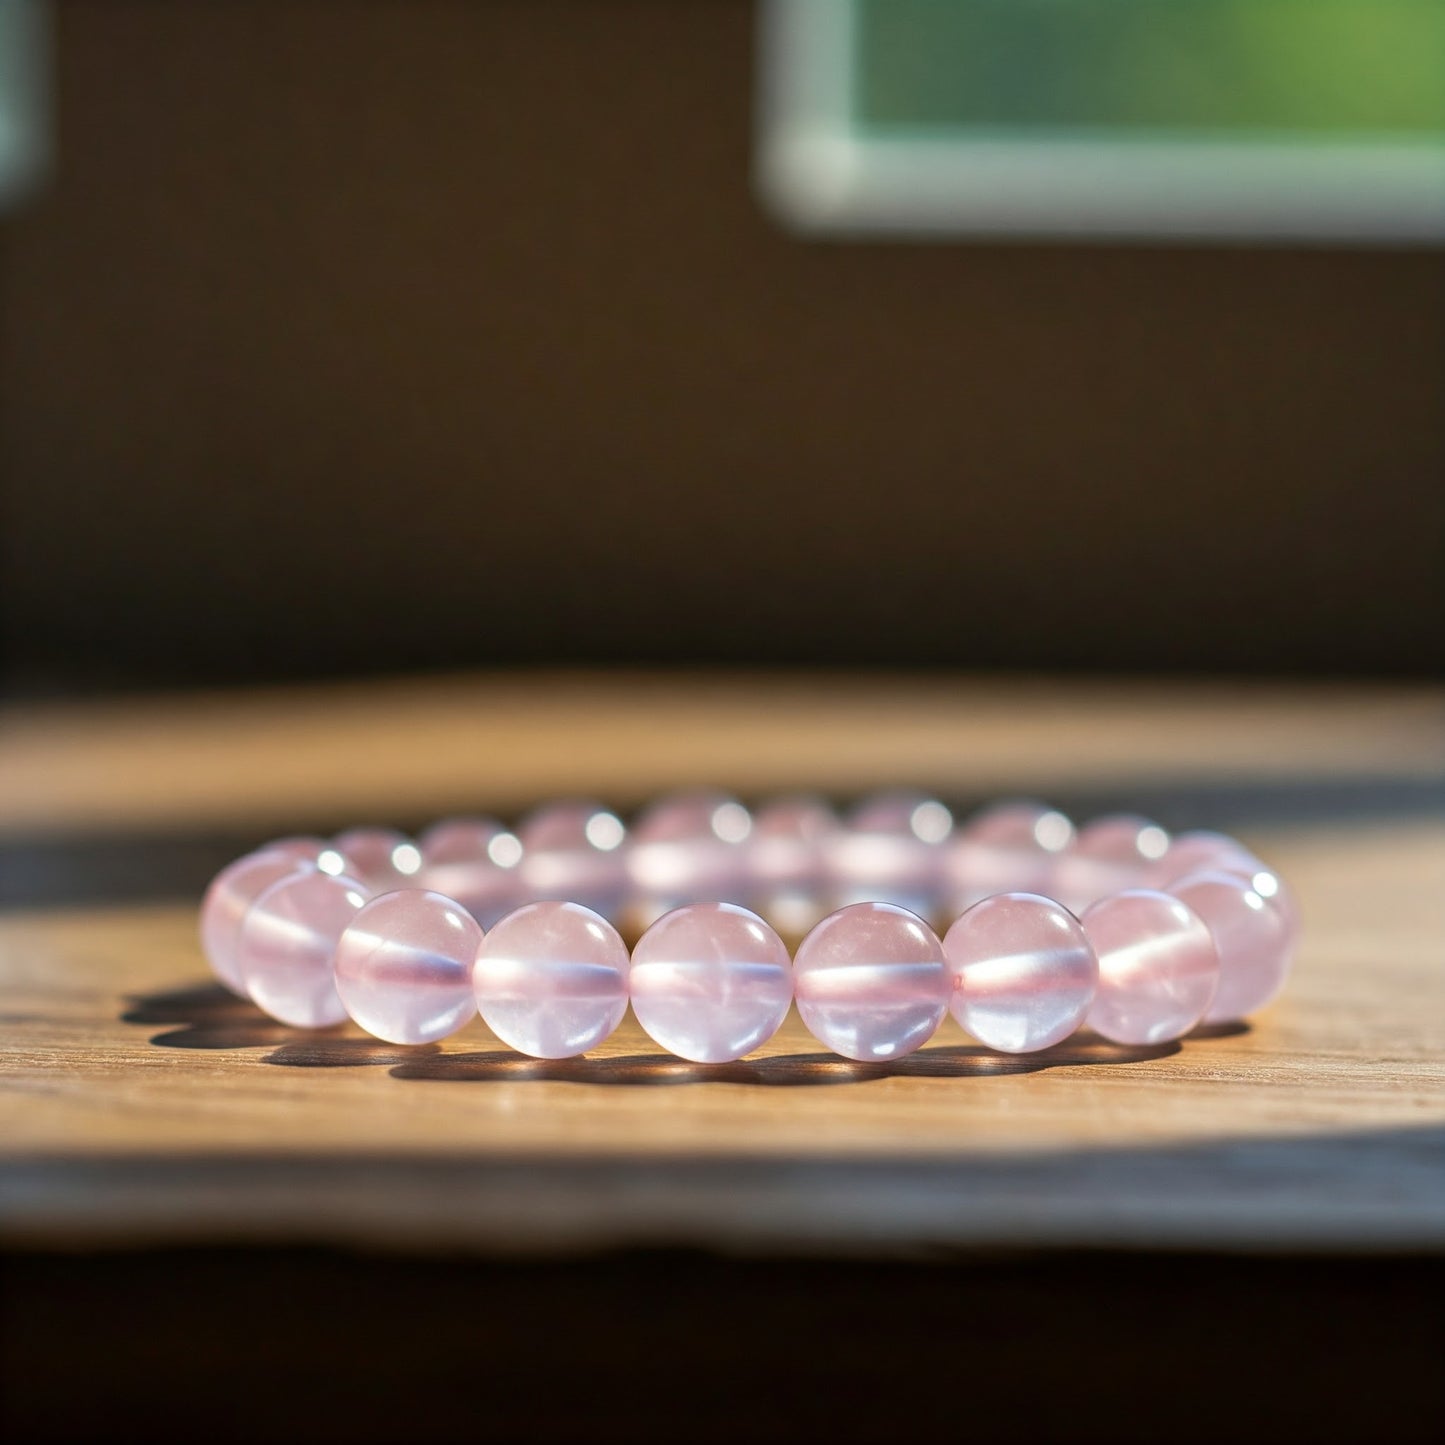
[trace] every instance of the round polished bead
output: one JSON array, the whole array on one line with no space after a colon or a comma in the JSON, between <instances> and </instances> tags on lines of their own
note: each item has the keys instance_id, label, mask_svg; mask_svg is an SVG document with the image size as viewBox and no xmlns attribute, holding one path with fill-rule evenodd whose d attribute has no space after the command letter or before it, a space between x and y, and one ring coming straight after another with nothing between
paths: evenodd
<instances>
[{"instance_id":1,"label":"round polished bead","mask_svg":"<svg viewBox=\"0 0 1445 1445\"><path fill-rule=\"evenodd\" d=\"M451 818L432 826L417 840L423 862L416 879L417 885L440 893L463 905L483 928L489 928L525 899L519 867L524 853L519 839L499 822L489 818Z\"/></svg>"},{"instance_id":2,"label":"round polished bead","mask_svg":"<svg viewBox=\"0 0 1445 1445\"><path fill-rule=\"evenodd\" d=\"M575 801L550 804L530 814L517 829L523 850L519 877L526 895L531 900L567 900L578 902L609 918L617 918L628 888L624 826L615 813L593 802Z\"/></svg>"},{"instance_id":3,"label":"round polished bead","mask_svg":"<svg viewBox=\"0 0 1445 1445\"><path fill-rule=\"evenodd\" d=\"M300 871L311 871L315 864L285 848L266 847L236 860L218 873L207 889L200 910L200 934L202 949L216 976L228 989L243 996L246 992L236 957L242 922L247 911L263 892L280 879Z\"/></svg>"},{"instance_id":4,"label":"round polished bead","mask_svg":"<svg viewBox=\"0 0 1445 1445\"><path fill-rule=\"evenodd\" d=\"M798 1010L806 1026L827 1048L860 1062L890 1060L912 1052L930 1039L946 1014L952 990L951 974L938 938L921 918L902 908L882 901L846 905L820 922L800 944L793 967Z\"/></svg>"},{"instance_id":5,"label":"round polished bead","mask_svg":"<svg viewBox=\"0 0 1445 1445\"><path fill-rule=\"evenodd\" d=\"M1218 988L1204 1015L1204 1023L1240 1020L1271 1001L1282 989L1292 960L1296 933L1286 912L1263 897L1249 879L1224 872L1212 871L1194 874L1172 885L1169 890L1204 921L1214 940L1219 959L1220 975Z\"/></svg>"},{"instance_id":6,"label":"round polished bead","mask_svg":"<svg viewBox=\"0 0 1445 1445\"><path fill-rule=\"evenodd\" d=\"M1177 898L1151 890L1134 888L1100 900L1084 912L1081 922L1099 961L1099 987L1086 1021L1095 1031L1114 1042L1131 1045L1153 1045L1181 1037L1203 1018L1219 982L1219 959L1210 931L1198 915Z\"/></svg>"},{"instance_id":7,"label":"round polished bead","mask_svg":"<svg viewBox=\"0 0 1445 1445\"><path fill-rule=\"evenodd\" d=\"M1100 898L1140 885L1149 868L1163 856L1170 842L1165 830L1147 819L1128 814L1102 816L1086 825L1055 861L1051 885L1047 891L1076 913Z\"/></svg>"},{"instance_id":8,"label":"round polished bead","mask_svg":"<svg viewBox=\"0 0 1445 1445\"><path fill-rule=\"evenodd\" d=\"M945 846L952 829L952 815L943 803L918 792L889 791L863 800L847 819L846 827L829 843L828 860L834 900L841 904L880 900L925 916L934 910L941 885Z\"/></svg>"},{"instance_id":9,"label":"round polished bead","mask_svg":"<svg viewBox=\"0 0 1445 1445\"><path fill-rule=\"evenodd\" d=\"M626 946L612 924L592 910L573 902L547 901L526 904L501 919L487 934L477 950L472 976L475 998L484 1022L501 1041L521 1053L540 1058L563 1058L578 1055L604 1041L619 1025L627 1008L629 959Z\"/></svg>"},{"instance_id":10,"label":"round polished bead","mask_svg":"<svg viewBox=\"0 0 1445 1445\"><path fill-rule=\"evenodd\" d=\"M1260 865L1252 853L1239 841L1227 835L1212 831L1196 830L1173 837L1162 855L1146 869L1147 886L1162 888L1193 873L1221 868L1234 872L1252 871Z\"/></svg>"},{"instance_id":11,"label":"round polished bead","mask_svg":"<svg viewBox=\"0 0 1445 1445\"><path fill-rule=\"evenodd\" d=\"M1040 803L1018 802L995 805L967 820L951 837L944 860L945 892L955 910L963 910L991 895L1004 892L1047 892L1051 884L1055 859L1073 842L1074 827L1065 815Z\"/></svg>"},{"instance_id":12,"label":"round polished bead","mask_svg":"<svg viewBox=\"0 0 1445 1445\"><path fill-rule=\"evenodd\" d=\"M952 1010L961 1027L984 1044L1004 1052L1023 1053L1046 1048L1068 1037L1085 1019L1098 988L1099 966L1092 947L1079 922L1059 903L1037 895L1017 892L994 895L976 904L953 923L942 942L954 979Z\"/></svg>"},{"instance_id":13,"label":"round polished bead","mask_svg":"<svg viewBox=\"0 0 1445 1445\"><path fill-rule=\"evenodd\" d=\"M827 883L826 851L836 842L840 829L839 819L827 803L818 798L799 796L775 799L754 813L754 826L747 845L747 867L754 906L787 933L800 934L814 925L826 913Z\"/></svg>"},{"instance_id":14,"label":"round polished bead","mask_svg":"<svg viewBox=\"0 0 1445 1445\"><path fill-rule=\"evenodd\" d=\"M414 887L422 862L420 850L410 838L394 829L375 827L349 829L333 838L330 844L344 862L343 872L365 882L373 893L379 893L402 887Z\"/></svg>"},{"instance_id":15,"label":"round polished bead","mask_svg":"<svg viewBox=\"0 0 1445 1445\"><path fill-rule=\"evenodd\" d=\"M237 949L239 970L249 996L266 1012L283 1023L309 1029L341 1023L348 1016L335 987L333 962L339 937L368 900L364 882L344 875L335 876L312 869L277 880L257 898L243 919Z\"/></svg>"},{"instance_id":16,"label":"round polished bead","mask_svg":"<svg viewBox=\"0 0 1445 1445\"><path fill-rule=\"evenodd\" d=\"M1177 836L1163 856L1149 871L1147 886L1172 891L1173 884L1199 872L1227 873L1250 881L1256 893L1280 914L1293 939L1299 928L1298 910L1292 895L1278 874L1235 838L1215 832L1197 831Z\"/></svg>"},{"instance_id":17,"label":"round polished bead","mask_svg":"<svg viewBox=\"0 0 1445 1445\"><path fill-rule=\"evenodd\" d=\"M752 829L752 819L741 803L726 794L706 791L677 794L659 801L640 816L633 828L626 860L641 919L649 923L669 909L689 902L734 900L745 893L746 855L744 844Z\"/></svg>"},{"instance_id":18,"label":"round polished bead","mask_svg":"<svg viewBox=\"0 0 1445 1445\"><path fill-rule=\"evenodd\" d=\"M768 1040L782 1024L792 1000L792 970L787 950L776 932L755 913L732 903L696 903L673 910L654 923L633 949L630 986L633 1011L644 1030L662 1049L698 1063L722 1063L741 1057Z\"/></svg>"},{"instance_id":19,"label":"round polished bead","mask_svg":"<svg viewBox=\"0 0 1445 1445\"><path fill-rule=\"evenodd\" d=\"M476 1013L471 977L472 963L483 932L469 914L448 897L421 889L401 889L372 898L355 916L338 939L334 962L336 990L349 1016L367 1032L389 1042L407 1045L434 1042L462 1028Z\"/></svg>"}]
</instances>

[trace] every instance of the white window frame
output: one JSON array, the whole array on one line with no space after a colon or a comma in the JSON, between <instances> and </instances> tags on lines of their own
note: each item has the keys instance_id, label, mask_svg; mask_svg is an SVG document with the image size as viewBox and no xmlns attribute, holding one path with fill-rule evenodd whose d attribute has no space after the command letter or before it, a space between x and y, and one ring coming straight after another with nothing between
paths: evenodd
<instances>
[{"instance_id":1,"label":"white window frame","mask_svg":"<svg viewBox=\"0 0 1445 1445\"><path fill-rule=\"evenodd\" d=\"M760 8L759 107L755 178L771 211L788 227L810 235L940 237L970 236L1418 244L1445 241L1445 144L1389 142L1200 141L1168 137L1120 142L1072 137L969 138L956 134L895 139L863 135L855 128L852 88L855 9L852 0L764 0Z\"/></svg>"}]
</instances>

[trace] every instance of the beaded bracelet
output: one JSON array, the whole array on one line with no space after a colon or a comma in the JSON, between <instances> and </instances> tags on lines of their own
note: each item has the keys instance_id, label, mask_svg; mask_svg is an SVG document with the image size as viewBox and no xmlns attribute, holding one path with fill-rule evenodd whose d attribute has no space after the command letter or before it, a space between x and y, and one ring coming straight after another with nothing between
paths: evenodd
<instances>
[{"instance_id":1,"label":"beaded bracelet","mask_svg":"<svg viewBox=\"0 0 1445 1445\"><path fill-rule=\"evenodd\" d=\"M462 1027L477 1013L504 1044L536 1058L574 1057L606 1040L631 1006L641 1027L666 1051L702 1064L736 1060L771 1038L794 1002L805 1025L827 1048L856 1061L894 1060L926 1043L949 1010L980 1043L1011 1054L1049 1048L1084 1024L1121 1045L1159 1045L1203 1024L1237 1020L1270 1001L1284 984L1299 928L1296 910L1280 879L1237 841L1217 833L1168 834L1134 815L1103 816L1078 831L1059 811L1030 802L997 805L958 827L938 800L893 792L864 801L844 822L817 799L779 799L751 814L733 797L698 793L663 799L627 830L616 814L592 804L556 803L531 814L514 833L491 819L451 819L413 840L389 829L356 829L331 839L283 838L228 865L209 886L201 910L201 945L221 982L285 1024L317 1029L352 1019L375 1037L402 1045L435 1042ZM617 925L640 934L630 954ZM801 939L792 958L782 935Z\"/></svg>"}]
</instances>

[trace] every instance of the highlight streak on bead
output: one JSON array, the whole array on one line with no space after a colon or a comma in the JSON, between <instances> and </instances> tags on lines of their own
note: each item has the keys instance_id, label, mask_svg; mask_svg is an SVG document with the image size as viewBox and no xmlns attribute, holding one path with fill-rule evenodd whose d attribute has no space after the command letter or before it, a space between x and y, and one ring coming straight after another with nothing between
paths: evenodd
<instances>
[{"instance_id":1,"label":"highlight streak on bead","mask_svg":"<svg viewBox=\"0 0 1445 1445\"><path fill-rule=\"evenodd\" d=\"M1293 956L1296 931L1289 913L1260 894L1251 880L1215 870L1193 875L1174 884L1167 890L1201 917L1214 939L1220 962L1220 985L1205 1014L1204 1022L1223 1022L1242 1018L1271 1002L1283 988Z\"/></svg>"},{"instance_id":2,"label":"highlight streak on bead","mask_svg":"<svg viewBox=\"0 0 1445 1445\"><path fill-rule=\"evenodd\" d=\"M336 989L349 1015L367 1032L389 1042L406 1045L434 1042L459 1030L476 1014L471 978L472 963L483 932L461 905L437 893L419 889L403 889L374 898L361 909L339 938L334 961Z\"/></svg>"},{"instance_id":3,"label":"highlight streak on bead","mask_svg":"<svg viewBox=\"0 0 1445 1445\"><path fill-rule=\"evenodd\" d=\"M830 915L812 930L799 947L794 964L796 999L803 1022L824 1045L845 1056L860 1061L884 1061L908 1054L932 1038L947 1011L952 982L940 942L923 920L905 909L885 902L851 904Z\"/></svg>"},{"instance_id":4,"label":"highlight streak on bead","mask_svg":"<svg viewBox=\"0 0 1445 1445\"><path fill-rule=\"evenodd\" d=\"M472 972L473 988L482 1019L504 1044L532 1057L563 1058L581 1054L601 1043L614 1031L627 1011L629 954L613 925L593 911L573 902L545 901L525 905L501 919L479 944Z\"/></svg>"},{"instance_id":5,"label":"highlight streak on bead","mask_svg":"<svg viewBox=\"0 0 1445 1445\"><path fill-rule=\"evenodd\" d=\"M720 1063L740 1058L771 1038L785 1018L793 993L792 969L785 945L768 923L746 909L730 903L697 903L667 913L647 930L633 950L630 980L632 1007L640 1025L659 1045L682 1058L701 1063Z\"/></svg>"},{"instance_id":6,"label":"highlight streak on bead","mask_svg":"<svg viewBox=\"0 0 1445 1445\"><path fill-rule=\"evenodd\" d=\"M1092 947L1078 921L1056 901L1027 893L1006 893L985 899L963 914L948 931L942 945L956 979L951 1011L965 1030L988 1046L1005 1052L1022 1053L1046 1048L1067 1038L1084 1021L1098 988L1099 966Z\"/></svg>"},{"instance_id":7,"label":"highlight streak on bead","mask_svg":"<svg viewBox=\"0 0 1445 1445\"><path fill-rule=\"evenodd\" d=\"M359 880L312 870L280 879L258 897L243 919L237 951L240 972L250 997L274 1019L296 1027L317 1028L340 1023L348 1016L335 987L333 961L340 935L366 902L366 886Z\"/></svg>"},{"instance_id":8,"label":"highlight streak on bead","mask_svg":"<svg viewBox=\"0 0 1445 1445\"><path fill-rule=\"evenodd\" d=\"M1086 1021L1102 1036L1120 1044L1156 1045L1180 1037L1202 1020L1219 982L1219 958L1211 934L1201 918L1178 899L1149 889L1128 890L1096 902L1080 920L1099 962L1099 989Z\"/></svg>"}]
</instances>

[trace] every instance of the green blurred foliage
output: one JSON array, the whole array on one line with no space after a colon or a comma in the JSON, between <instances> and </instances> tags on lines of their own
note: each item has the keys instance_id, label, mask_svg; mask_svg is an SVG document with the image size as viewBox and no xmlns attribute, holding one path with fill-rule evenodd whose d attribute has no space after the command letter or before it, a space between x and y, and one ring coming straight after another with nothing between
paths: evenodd
<instances>
[{"instance_id":1,"label":"green blurred foliage","mask_svg":"<svg viewBox=\"0 0 1445 1445\"><path fill-rule=\"evenodd\" d=\"M1433 140L1445 139L1445 0L853 0L856 41L854 84L859 124L870 130L981 128L996 130L1279 133Z\"/></svg>"}]
</instances>

